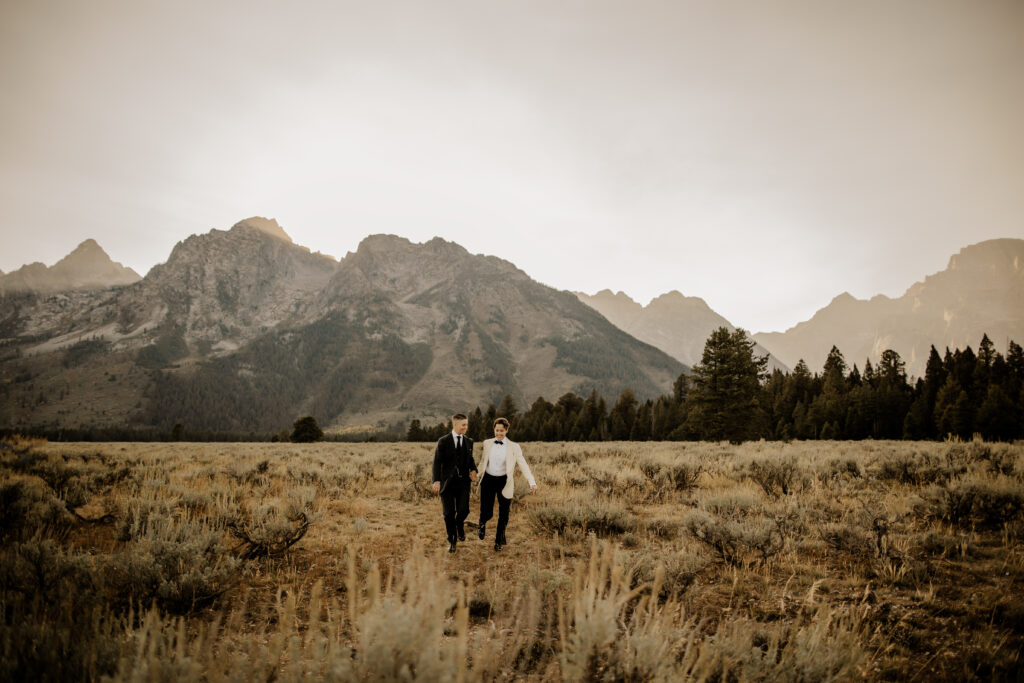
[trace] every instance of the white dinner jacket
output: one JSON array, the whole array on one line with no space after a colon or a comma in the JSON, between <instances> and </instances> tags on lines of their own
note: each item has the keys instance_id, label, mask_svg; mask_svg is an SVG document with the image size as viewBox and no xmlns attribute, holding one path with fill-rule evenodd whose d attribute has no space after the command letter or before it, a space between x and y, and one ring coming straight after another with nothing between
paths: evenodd
<instances>
[{"instance_id":1,"label":"white dinner jacket","mask_svg":"<svg viewBox=\"0 0 1024 683\"><path fill-rule=\"evenodd\" d=\"M521 468L531 486L536 486L535 480L522 452L521 446L505 437L504 441L506 446L506 463L507 479L500 495L511 500L514 496L514 482L513 477L516 467ZM491 438L483 441L483 457L477 468L481 475L476 482L478 486L482 480L483 476L486 472L491 448L495 438Z\"/></svg>"}]
</instances>

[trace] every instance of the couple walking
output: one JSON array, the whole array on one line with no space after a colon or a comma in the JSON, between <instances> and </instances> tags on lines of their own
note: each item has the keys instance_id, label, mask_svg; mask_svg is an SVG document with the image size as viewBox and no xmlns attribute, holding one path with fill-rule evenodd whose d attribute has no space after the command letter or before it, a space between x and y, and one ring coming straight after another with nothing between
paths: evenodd
<instances>
[{"instance_id":1,"label":"couple walking","mask_svg":"<svg viewBox=\"0 0 1024 683\"><path fill-rule=\"evenodd\" d=\"M477 484L480 488L480 513L477 534L482 541L486 536L486 524L492 518L495 499L498 503L498 519L493 550L500 551L507 542L505 535L514 488L513 475L517 468L521 469L529 482L532 492L536 491L536 482L518 444L508 439L509 421L501 416L493 424L494 437L483 442L483 455L479 465L484 474L478 477L478 469L473 456L473 440L465 434L468 428L468 417L460 413L452 416L452 431L437 442L433 464L433 493L441 498L448 543L448 552L456 552L457 542L465 540L464 523L469 514L470 485Z\"/></svg>"}]
</instances>

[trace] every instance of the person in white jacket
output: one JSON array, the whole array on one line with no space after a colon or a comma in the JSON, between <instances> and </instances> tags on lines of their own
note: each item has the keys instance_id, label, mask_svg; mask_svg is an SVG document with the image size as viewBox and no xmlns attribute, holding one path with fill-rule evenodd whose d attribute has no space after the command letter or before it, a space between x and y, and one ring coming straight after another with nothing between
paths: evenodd
<instances>
[{"instance_id":1,"label":"person in white jacket","mask_svg":"<svg viewBox=\"0 0 1024 683\"><path fill-rule=\"evenodd\" d=\"M495 498L498 502L498 519L495 534L494 551L500 551L507 542L505 534L508 521L510 505L514 494L514 482L513 478L516 468L520 468L530 484L531 493L536 491L537 484L527 463L523 456L520 445L508 439L507 434L510 425L507 419L500 417L495 420L493 426L494 438L483 441L483 456L478 468L482 475L477 481L480 491L480 513L478 529L479 539L484 540L486 536L486 524L492 518Z\"/></svg>"}]
</instances>

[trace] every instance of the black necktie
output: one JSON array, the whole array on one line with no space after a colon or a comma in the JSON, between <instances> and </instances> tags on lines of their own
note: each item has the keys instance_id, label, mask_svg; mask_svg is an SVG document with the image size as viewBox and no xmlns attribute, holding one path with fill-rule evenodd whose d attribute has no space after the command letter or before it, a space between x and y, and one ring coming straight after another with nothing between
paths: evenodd
<instances>
[{"instance_id":1,"label":"black necktie","mask_svg":"<svg viewBox=\"0 0 1024 683\"><path fill-rule=\"evenodd\" d=\"M503 445L504 442L499 440L496 440L494 443L497 445Z\"/></svg>"},{"instance_id":2,"label":"black necktie","mask_svg":"<svg viewBox=\"0 0 1024 683\"><path fill-rule=\"evenodd\" d=\"M457 449L461 449L462 445L462 438L463 437L459 436L457 438Z\"/></svg>"}]
</instances>

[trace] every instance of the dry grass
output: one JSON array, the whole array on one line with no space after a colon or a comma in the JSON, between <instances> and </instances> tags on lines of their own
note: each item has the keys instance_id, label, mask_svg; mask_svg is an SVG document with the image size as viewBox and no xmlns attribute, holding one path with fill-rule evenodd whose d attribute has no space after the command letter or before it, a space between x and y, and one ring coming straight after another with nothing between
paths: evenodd
<instances>
[{"instance_id":1,"label":"dry grass","mask_svg":"<svg viewBox=\"0 0 1024 683\"><path fill-rule=\"evenodd\" d=\"M1024 576L1024 446L886 442L709 444L528 444L523 448L541 487L535 496L518 487L505 548L500 554L474 536L447 555L440 504L428 491L430 444L60 444L15 440L0 450L0 594L6 614L0 635L0 676L7 680L100 678L115 680L352 680L867 680L1014 679L1023 662L1024 612L1020 581Z\"/></svg>"}]
</instances>

